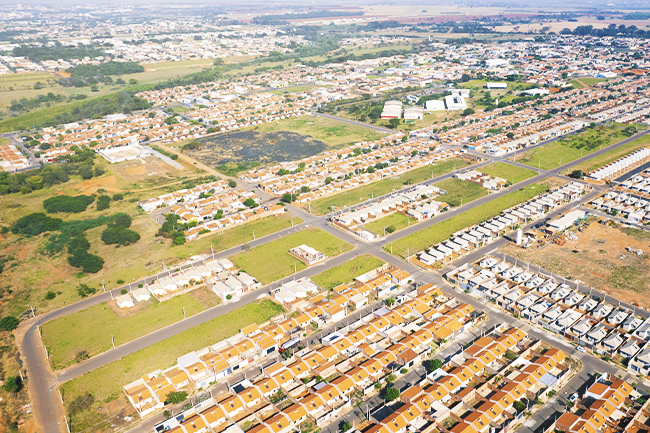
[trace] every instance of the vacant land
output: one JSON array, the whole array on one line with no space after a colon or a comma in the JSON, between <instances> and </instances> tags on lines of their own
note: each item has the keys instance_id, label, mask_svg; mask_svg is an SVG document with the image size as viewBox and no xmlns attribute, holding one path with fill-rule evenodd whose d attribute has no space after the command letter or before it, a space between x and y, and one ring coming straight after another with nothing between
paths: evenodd
<instances>
[{"instance_id":1,"label":"vacant land","mask_svg":"<svg viewBox=\"0 0 650 433\"><path fill-rule=\"evenodd\" d=\"M328 148L333 147L339 147L365 141L372 141L387 135L387 134L361 126L350 124L340 121L328 118L316 116L301 116L303 117L293 118L276 122L267 123L244 129L243 130L252 130L264 133L288 131L303 135L309 136L316 140L324 142Z\"/></svg>"},{"instance_id":2,"label":"vacant land","mask_svg":"<svg viewBox=\"0 0 650 433\"><path fill-rule=\"evenodd\" d=\"M0 137L0 145L5 145L12 144L12 143L11 139L4 137Z\"/></svg>"},{"instance_id":3,"label":"vacant land","mask_svg":"<svg viewBox=\"0 0 650 433\"><path fill-rule=\"evenodd\" d=\"M62 369L74 363L77 356L80 352L84 352L90 357L106 351L112 347L111 336L115 336L115 346L120 345L130 341L183 319L183 306L188 317L204 310L199 303L188 292L164 302L159 302L153 299L144 303L138 303L136 308L143 308L137 312L127 311L128 317L119 318L105 302L47 323L42 326L43 340L50 354L49 360L54 369Z\"/></svg>"},{"instance_id":4,"label":"vacant land","mask_svg":"<svg viewBox=\"0 0 650 433\"><path fill-rule=\"evenodd\" d=\"M497 177L504 179L510 184L515 184L531 177L536 174L534 171L530 170L503 162L499 162L483 167L478 171Z\"/></svg>"},{"instance_id":5,"label":"vacant land","mask_svg":"<svg viewBox=\"0 0 650 433\"><path fill-rule=\"evenodd\" d=\"M522 249L511 246L504 247L504 252L540 266L567 279L580 280L583 284L600 291L604 291L619 300L646 308L650 307L650 299L648 295L650 288L650 267L647 254L638 255L627 251L626 247L647 251L650 233L641 230L619 226L608 227L593 221L582 232L576 233L578 240L569 240L562 246L550 243L538 249Z\"/></svg>"},{"instance_id":6,"label":"vacant land","mask_svg":"<svg viewBox=\"0 0 650 433\"><path fill-rule=\"evenodd\" d=\"M239 332L241 328L252 323L262 323L284 311L282 306L269 300L263 300L246 305L179 334L122 358L62 385L62 392L66 405L79 396L87 392L93 395L95 400L92 408L76 417L76 432L92 427L97 428L94 424L109 421L107 417L113 417L117 413L109 413L105 405L117 399L121 406L115 410L126 408L128 404L122 396L122 387L149 372L174 366L177 358L187 353L219 342ZM97 410L99 406L104 407L102 411Z\"/></svg>"},{"instance_id":7,"label":"vacant land","mask_svg":"<svg viewBox=\"0 0 650 433\"><path fill-rule=\"evenodd\" d=\"M488 194L488 190L475 183L455 178L451 178L434 185L448 193L441 196L441 200L453 207L457 207L463 204L466 204Z\"/></svg>"},{"instance_id":8,"label":"vacant land","mask_svg":"<svg viewBox=\"0 0 650 433\"><path fill-rule=\"evenodd\" d=\"M324 289L329 290L341 284L352 282L357 277L384 264L383 261L371 255L362 255L340 265L325 271L313 277L312 281Z\"/></svg>"},{"instance_id":9,"label":"vacant land","mask_svg":"<svg viewBox=\"0 0 650 433\"><path fill-rule=\"evenodd\" d=\"M407 252L414 253L436 244L446 239L454 233L462 229L482 222L499 214L504 210L527 200L548 190L548 183L546 180L540 183L536 183L521 189L511 192L482 205L470 209L464 212L398 240L383 247L387 252L391 252L391 244L393 253L405 259Z\"/></svg>"},{"instance_id":10,"label":"vacant land","mask_svg":"<svg viewBox=\"0 0 650 433\"><path fill-rule=\"evenodd\" d=\"M289 249L305 244L321 252L326 256L332 257L352 249L351 245L320 229L314 228L309 228L238 254L230 258L233 263L239 268L257 278L260 283L266 285L306 268L305 264L293 256L289 254Z\"/></svg>"},{"instance_id":11,"label":"vacant land","mask_svg":"<svg viewBox=\"0 0 650 433\"><path fill-rule=\"evenodd\" d=\"M575 88L583 88L592 86L597 83L607 81L607 79L605 79L588 77L586 78L582 78L571 81L571 85Z\"/></svg>"},{"instance_id":12,"label":"vacant land","mask_svg":"<svg viewBox=\"0 0 650 433\"><path fill-rule=\"evenodd\" d=\"M584 173L588 173L615 161L624 156L632 152L641 148L646 147L650 144L650 135L644 135L638 139L609 151L570 168L566 173L569 173L575 170L580 170Z\"/></svg>"},{"instance_id":13,"label":"vacant land","mask_svg":"<svg viewBox=\"0 0 650 433\"><path fill-rule=\"evenodd\" d=\"M533 167L539 167L542 169L549 170L593 152L618 142L626 138L622 128L615 126L599 126L597 127L588 129L583 132L563 138L526 152L521 156L517 156L517 161Z\"/></svg>"},{"instance_id":14,"label":"vacant land","mask_svg":"<svg viewBox=\"0 0 650 433\"><path fill-rule=\"evenodd\" d=\"M412 224L417 223L417 220L401 213L394 213L364 225L363 227L381 237L400 230Z\"/></svg>"},{"instance_id":15,"label":"vacant land","mask_svg":"<svg viewBox=\"0 0 650 433\"><path fill-rule=\"evenodd\" d=\"M350 191L317 200L311 203L311 209L314 214L318 215L322 215L334 210L353 205L366 200L399 190L402 188L419 183L440 175L459 169L467 167L470 163L467 161L455 158L452 158L432 165L423 167L408 172L398 177L385 179L374 183L356 188Z\"/></svg>"}]
</instances>

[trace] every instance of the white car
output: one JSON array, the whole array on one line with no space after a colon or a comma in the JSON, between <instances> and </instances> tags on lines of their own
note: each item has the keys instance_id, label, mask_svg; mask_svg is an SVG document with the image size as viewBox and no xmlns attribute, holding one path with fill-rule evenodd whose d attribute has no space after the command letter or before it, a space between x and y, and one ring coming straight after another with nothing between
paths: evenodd
<instances>
[{"instance_id":1,"label":"white car","mask_svg":"<svg viewBox=\"0 0 650 433\"><path fill-rule=\"evenodd\" d=\"M575 393L573 394L569 397L569 401L572 403L573 403L578 399L578 395L579 394Z\"/></svg>"},{"instance_id":2,"label":"white car","mask_svg":"<svg viewBox=\"0 0 650 433\"><path fill-rule=\"evenodd\" d=\"M581 352L584 353L586 353L586 349L582 346L577 346L576 349Z\"/></svg>"}]
</instances>

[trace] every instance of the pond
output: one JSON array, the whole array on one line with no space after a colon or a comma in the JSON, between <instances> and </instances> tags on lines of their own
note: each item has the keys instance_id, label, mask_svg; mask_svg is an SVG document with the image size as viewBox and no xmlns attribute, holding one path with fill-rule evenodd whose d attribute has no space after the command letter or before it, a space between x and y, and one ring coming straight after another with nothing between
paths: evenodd
<instances>
[{"instance_id":1,"label":"pond","mask_svg":"<svg viewBox=\"0 0 650 433\"><path fill-rule=\"evenodd\" d=\"M230 167L226 171L235 170L239 171L259 165L299 159L317 154L326 150L326 143L309 136L287 131L272 132L266 133L255 131L240 131L226 134L221 134L196 140L201 145L196 149L188 149L183 152L187 155L198 160L207 165L219 168Z\"/></svg>"}]
</instances>

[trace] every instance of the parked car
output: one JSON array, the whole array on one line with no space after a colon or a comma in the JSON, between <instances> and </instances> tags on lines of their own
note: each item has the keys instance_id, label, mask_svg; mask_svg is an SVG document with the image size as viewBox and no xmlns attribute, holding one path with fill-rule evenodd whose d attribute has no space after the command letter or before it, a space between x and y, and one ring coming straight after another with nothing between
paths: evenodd
<instances>
[{"instance_id":1,"label":"parked car","mask_svg":"<svg viewBox=\"0 0 650 433\"><path fill-rule=\"evenodd\" d=\"M581 352L584 353L586 353L586 349L582 346L577 346L576 349Z\"/></svg>"},{"instance_id":2,"label":"parked car","mask_svg":"<svg viewBox=\"0 0 650 433\"><path fill-rule=\"evenodd\" d=\"M573 394L569 397L569 401L572 403L573 403L578 399L578 395L579 394L575 393Z\"/></svg>"}]
</instances>

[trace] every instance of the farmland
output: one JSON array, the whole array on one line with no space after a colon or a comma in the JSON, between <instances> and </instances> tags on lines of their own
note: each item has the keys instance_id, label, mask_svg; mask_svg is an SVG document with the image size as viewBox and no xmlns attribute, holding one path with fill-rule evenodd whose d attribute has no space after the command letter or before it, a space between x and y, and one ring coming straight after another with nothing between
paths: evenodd
<instances>
[{"instance_id":1,"label":"farmland","mask_svg":"<svg viewBox=\"0 0 650 433\"><path fill-rule=\"evenodd\" d=\"M383 247L385 251L390 252L392 247L393 254L405 258L408 251L414 253L445 240L454 233L462 229L479 223L498 215L504 210L527 200L548 190L548 183L543 181L509 193L482 205L473 208L405 237Z\"/></svg>"},{"instance_id":2,"label":"farmland","mask_svg":"<svg viewBox=\"0 0 650 433\"><path fill-rule=\"evenodd\" d=\"M340 265L327 270L313 277L312 281L324 289L329 290L341 284L348 283L352 281L359 276L382 265L384 262L377 258L371 255L362 255Z\"/></svg>"},{"instance_id":3,"label":"farmland","mask_svg":"<svg viewBox=\"0 0 650 433\"><path fill-rule=\"evenodd\" d=\"M309 228L254 248L231 257L232 262L239 268L257 278L260 283L266 285L307 268L305 264L293 256L289 254L289 249L305 244L322 252L325 256L332 257L352 249L352 246L328 233L316 228Z\"/></svg>"}]
</instances>

